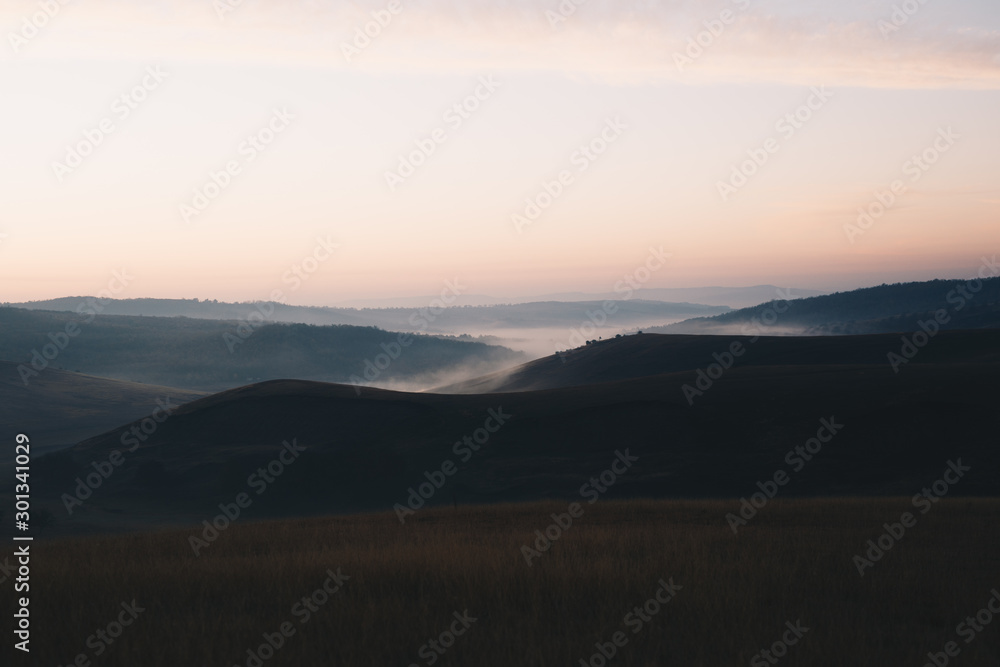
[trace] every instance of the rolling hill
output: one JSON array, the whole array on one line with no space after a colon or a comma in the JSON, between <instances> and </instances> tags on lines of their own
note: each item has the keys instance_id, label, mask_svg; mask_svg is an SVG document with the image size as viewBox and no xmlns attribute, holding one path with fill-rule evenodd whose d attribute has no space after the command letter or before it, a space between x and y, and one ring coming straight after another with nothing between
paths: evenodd
<instances>
[{"instance_id":1,"label":"rolling hill","mask_svg":"<svg viewBox=\"0 0 1000 667\"><path fill-rule=\"evenodd\" d=\"M994 495L1000 492L1000 452L995 444L998 364L987 348L997 349L991 332L954 333L922 351L939 355L935 363L912 363L898 374L878 359L877 346L892 339L858 339L858 349L772 351L772 362L734 366L690 405L681 388L697 380L692 370L640 373L614 373L646 348L648 358L679 356L669 337L641 336L579 358L580 374L601 381L553 389L472 395L402 393L300 381L273 381L231 390L185 404L155 431L71 518L61 502L81 477L119 449L128 424L37 461L39 496L59 515L63 530L106 529L109 516L117 527L209 518L240 493L251 491L251 479L292 444L305 448L254 498L248 517L283 516L386 509L405 504L422 484L440 483L425 504L516 501L571 497L627 450L637 460L607 493L608 497L737 497L750 495L782 469L792 477L782 496L912 495L939 477L950 461L959 459L972 469L953 494ZM830 426L836 434L807 462L794 454ZM702 358L695 354L686 365L697 368ZM480 440L476 452L467 438Z\"/></svg>"},{"instance_id":2,"label":"rolling hill","mask_svg":"<svg viewBox=\"0 0 1000 667\"><path fill-rule=\"evenodd\" d=\"M450 377L475 375L525 360L523 355L502 347L431 336L407 336L371 327L276 324L259 320L238 322L182 318L115 316L0 308L0 358L15 363L17 374L29 384L53 367L122 380L199 390L216 391L258 381L280 378L297 378L360 384L405 382L428 387Z\"/></svg>"},{"instance_id":3,"label":"rolling hill","mask_svg":"<svg viewBox=\"0 0 1000 667\"><path fill-rule=\"evenodd\" d=\"M654 333L730 335L744 333L747 327L754 327L774 334L817 335L866 334L918 330L921 322L933 320L937 311L943 310L947 319L938 324L945 329L1000 328L1000 277L992 277L980 281L942 280L885 285L783 302L770 302L710 317L701 317L645 330Z\"/></svg>"},{"instance_id":4,"label":"rolling hill","mask_svg":"<svg viewBox=\"0 0 1000 667\"><path fill-rule=\"evenodd\" d=\"M579 326L588 320L588 311L600 311L605 300L616 300L614 319L617 326L634 326L728 312L728 306L654 300L647 300L643 289L633 299L623 299L621 294L593 295L589 298L563 302L554 300L484 305L456 305L459 295L447 294L447 301L432 296L409 307L361 308L343 308L296 306L279 303L230 303L192 299L110 299L103 302L101 314L150 317L182 317L217 320L244 320L266 311L268 322L320 325L347 325L423 333L452 334L501 330ZM67 297L51 300L6 305L31 310L73 312L95 301L93 297Z\"/></svg>"},{"instance_id":5,"label":"rolling hill","mask_svg":"<svg viewBox=\"0 0 1000 667\"><path fill-rule=\"evenodd\" d=\"M0 420L4 441L12 443L17 432L29 435L35 456L52 450L70 446L121 424L147 417L160 405L180 405L205 396L204 392L121 381L53 369L46 370L27 386L21 381L15 363L0 361ZM0 449L0 464L11 463L14 455L13 447Z\"/></svg>"},{"instance_id":6,"label":"rolling hill","mask_svg":"<svg viewBox=\"0 0 1000 667\"><path fill-rule=\"evenodd\" d=\"M496 393L528 391L595 384L670 373L695 372L717 362L713 355L725 356L733 343L741 344L744 353L732 360L733 367L866 365L878 369L890 369L888 354L902 347L901 334L883 334L860 336L781 337L777 336L715 336L636 334L601 341L480 377L436 388L437 393ZM909 364L1000 364L1000 331L981 331L941 332Z\"/></svg>"},{"instance_id":7,"label":"rolling hill","mask_svg":"<svg viewBox=\"0 0 1000 667\"><path fill-rule=\"evenodd\" d=\"M685 302L715 306L725 306L729 308L740 308L770 301L781 288L774 285L757 285L746 287L725 287L715 286L684 288L666 288L644 287L637 294L642 300L675 303ZM524 297L511 297L499 298L491 295L473 294L462 294L457 296L454 306L474 306L547 302L599 302L609 299L617 299L622 296L613 292L557 292ZM357 308L395 308L400 307L417 308L424 307L437 297L427 295L418 297L402 297L379 299L353 299L337 304L342 307ZM817 296L828 292L808 289L791 288L792 293L799 297Z\"/></svg>"}]
</instances>

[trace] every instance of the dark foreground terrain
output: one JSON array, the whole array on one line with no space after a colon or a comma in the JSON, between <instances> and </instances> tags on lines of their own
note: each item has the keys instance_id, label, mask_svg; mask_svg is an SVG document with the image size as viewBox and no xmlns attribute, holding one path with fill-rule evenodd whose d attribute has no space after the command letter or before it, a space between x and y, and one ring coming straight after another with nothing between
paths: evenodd
<instances>
[{"instance_id":1,"label":"dark foreground terrain","mask_svg":"<svg viewBox=\"0 0 1000 667\"><path fill-rule=\"evenodd\" d=\"M521 549L569 508L567 502L423 509L402 525L392 513L253 523L237 520L195 557L189 541L196 529L36 543L32 563L32 665L90 664L105 667L393 665L522 666L782 665L815 667L924 665L953 641L951 665L990 667L1000 664L1000 616L984 610L1000 585L1000 500L943 498L922 515L908 496L881 499L773 500L734 535L725 514L739 511L738 501L598 501L582 511L529 566ZM861 577L854 559L907 511L915 521Z\"/></svg>"}]
</instances>

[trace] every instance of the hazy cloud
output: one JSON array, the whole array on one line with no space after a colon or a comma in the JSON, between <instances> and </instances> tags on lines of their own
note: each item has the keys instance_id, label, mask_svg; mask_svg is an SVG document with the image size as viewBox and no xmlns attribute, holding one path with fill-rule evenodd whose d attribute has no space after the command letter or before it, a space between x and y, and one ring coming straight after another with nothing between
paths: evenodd
<instances>
[{"instance_id":1,"label":"hazy cloud","mask_svg":"<svg viewBox=\"0 0 1000 667\"><path fill-rule=\"evenodd\" d=\"M619 83L679 82L763 82L878 87L994 89L1000 87L1000 32L984 26L924 19L925 7L889 35L877 22L891 18L891 3L877 13L872 3L852 2L838 7L835 15L806 18L798 5L747 0L615 2L588 0L576 7L572 1L400 0L402 9L350 63L342 51L375 12L385 10L390 0L348 2L245 0L231 11L219 10L226 0L89 0L67 3L16 56L8 43L3 60L43 58L150 58L205 61L262 62L383 71L546 71ZM0 7L0 22L8 36L19 31L23 20L39 11L36 3L20 1ZM724 10L732 12L732 21L710 40L703 35L704 52L679 69L676 60L698 37L718 20ZM576 10L559 14L561 6Z\"/></svg>"}]
</instances>

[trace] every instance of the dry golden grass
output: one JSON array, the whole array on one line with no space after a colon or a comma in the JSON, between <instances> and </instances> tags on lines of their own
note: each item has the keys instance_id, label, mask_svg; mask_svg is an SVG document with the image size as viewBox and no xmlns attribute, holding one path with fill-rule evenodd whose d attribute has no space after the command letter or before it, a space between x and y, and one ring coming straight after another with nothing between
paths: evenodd
<instances>
[{"instance_id":1,"label":"dry golden grass","mask_svg":"<svg viewBox=\"0 0 1000 667\"><path fill-rule=\"evenodd\" d=\"M426 665L417 650L448 627L455 610L479 618L436 665L576 666L619 629L630 639L608 665L748 665L755 654L781 637L785 622L800 620L811 630L780 661L780 665L845 666L924 665L928 651L940 651L947 640L958 640L963 651L953 664L963 667L1000 665L1000 617L967 646L955 634L955 625L984 606L992 588L1000 587L1000 500L943 500L919 521L862 579L851 558L910 506L908 498L773 501L735 537L722 519L738 503L717 501L603 501L585 507L585 514L529 569L519 549L550 522L550 513L566 511L566 502L422 510L403 526L389 513L234 525L196 559L183 531L35 543L32 564L33 651L30 665L70 664L80 652L102 667L178 667L246 665L247 651L285 621L292 621L297 631L266 665ZM134 600L146 610L107 652L95 659L86 638L115 618L121 602ZM304 626L291 613L291 605L323 584L326 569L341 570L351 578ZM652 596L661 577L684 587L640 633L632 634L622 617Z\"/></svg>"}]
</instances>

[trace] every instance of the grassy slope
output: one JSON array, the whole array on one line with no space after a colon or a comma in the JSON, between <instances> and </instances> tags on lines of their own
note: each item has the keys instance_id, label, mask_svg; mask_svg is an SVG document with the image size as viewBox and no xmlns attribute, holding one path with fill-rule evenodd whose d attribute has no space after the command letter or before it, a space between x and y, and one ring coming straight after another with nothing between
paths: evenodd
<instances>
[{"instance_id":1,"label":"grassy slope","mask_svg":"<svg viewBox=\"0 0 1000 667\"><path fill-rule=\"evenodd\" d=\"M422 510L403 526L390 514L232 525L197 559L187 545L190 530L35 544L32 575L33 664L67 664L86 647L86 638L114 618L121 602L134 600L147 610L95 664L108 667L246 664L246 651L288 619L297 632L266 666L337 665L350 666L428 664L418 657L420 647L447 627L455 610L479 618L437 665L577 665L618 630L625 630L630 641L609 664L622 667L657 665L744 665L783 634L785 621L801 621L810 630L780 664L815 667L923 665L927 654L956 639L955 624L982 608L997 585L1000 500L943 500L861 579L851 558L910 506L909 498L773 501L737 537L726 527L724 514L735 509L735 502L598 501L529 569L518 551L565 503ZM637 635L623 625L623 615L652 596L661 578L671 578L684 589ZM304 626L291 613L292 604L321 585L329 567L352 577ZM1000 665L1000 630L997 618L972 644L962 644L961 667Z\"/></svg>"},{"instance_id":2,"label":"grassy slope","mask_svg":"<svg viewBox=\"0 0 1000 667\"><path fill-rule=\"evenodd\" d=\"M1000 300L1000 276L982 280L976 292L969 291L967 280L942 280L884 285L789 301L787 311L782 311L777 319L776 328L795 331L834 334L859 334L901 331L916 331L918 322L932 318L934 311L945 308L952 319L945 328L997 328L1000 321L997 305ZM739 332L741 327L757 318L760 322L773 303L765 303L710 317L695 318L649 330L659 333L692 334L729 334Z\"/></svg>"},{"instance_id":3,"label":"grassy slope","mask_svg":"<svg viewBox=\"0 0 1000 667\"><path fill-rule=\"evenodd\" d=\"M846 428L799 472L794 470L789 496L898 495L935 479L948 460L960 458L974 470L954 492L964 495L997 495L1000 488L1000 452L995 445L997 386L996 364L915 364L894 375L888 366L783 364L734 367L690 407L680 387L696 378L689 372L543 391L461 396L366 390L358 397L350 387L301 382L271 382L222 393L186 405L159 428L80 512L68 517L59 499L91 465L120 447L120 429L83 443L64 453L34 462L40 479L34 502L49 506L70 530L84 530L98 515L132 527L169 520L198 520L206 511L248 487L247 476L276 455L283 441L295 438L309 450L279 478L254 510L255 518L386 509L406 498L408 488L424 481L424 471L439 470L446 459L459 464L447 491L434 497L432 503L450 503L453 490L461 502L513 502L575 495L582 482L606 467L615 450L628 447L640 459L612 495L616 497L739 497L779 469L791 471L785 454L817 433L820 419L833 417ZM467 463L458 459L451 445L483 425L489 409L501 407L513 417ZM920 354L933 355L949 346L940 338Z\"/></svg>"},{"instance_id":4,"label":"grassy slope","mask_svg":"<svg viewBox=\"0 0 1000 667\"><path fill-rule=\"evenodd\" d=\"M54 369L46 369L25 386L17 372L17 364L0 361L0 423L5 441L12 442L15 433L27 433L32 439L35 458L46 451L71 445L125 423L149 416L157 406L157 401L169 398L172 405L179 405L206 395L202 392L102 378ZM13 447L0 449L0 464L13 459Z\"/></svg>"},{"instance_id":5,"label":"grassy slope","mask_svg":"<svg viewBox=\"0 0 1000 667\"><path fill-rule=\"evenodd\" d=\"M871 365L876 372L888 368L887 352L899 352L901 334L880 334L856 336L773 337L641 334L612 339L529 362L513 368L435 389L438 393L466 393L515 392L575 386L702 369L715 361L713 355L726 353L732 343L739 342L745 351L735 362L735 367L770 366ZM948 331L939 333L913 360L913 364L967 363L1000 362L1000 331Z\"/></svg>"}]
</instances>

